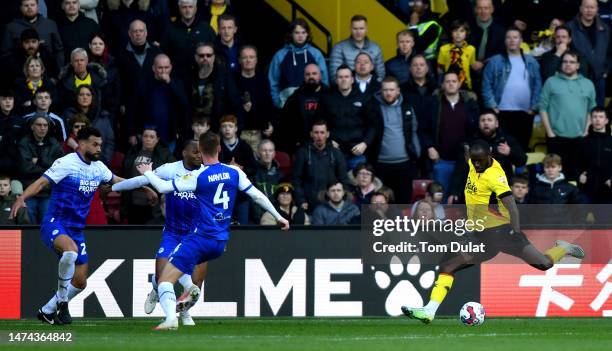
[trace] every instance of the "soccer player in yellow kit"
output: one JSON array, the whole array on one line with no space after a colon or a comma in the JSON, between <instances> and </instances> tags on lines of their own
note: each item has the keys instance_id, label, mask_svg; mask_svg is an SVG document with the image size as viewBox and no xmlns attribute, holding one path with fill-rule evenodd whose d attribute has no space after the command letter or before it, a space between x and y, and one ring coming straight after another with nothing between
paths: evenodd
<instances>
[{"instance_id":1,"label":"soccer player in yellow kit","mask_svg":"<svg viewBox=\"0 0 612 351\"><path fill-rule=\"evenodd\" d=\"M489 144L482 140L475 140L466 152L466 156L469 166L469 172L464 191L468 215L468 219L481 221L484 230L472 232L468 240L477 246L483 243L485 248L483 253L458 253L446 258L440 265L440 272L430 296L430 301L423 308L414 308L402 305L402 312L410 318L417 319L427 324L432 321L438 308L450 290L454 279L453 274L458 271L493 258L500 252L506 253L520 258L532 266L540 270L547 270L566 255L584 259L585 254L581 247L559 239L553 247L543 253L533 246L520 229L519 213L504 171L500 165L492 156ZM491 202L499 204L497 209L490 207Z\"/></svg>"}]
</instances>

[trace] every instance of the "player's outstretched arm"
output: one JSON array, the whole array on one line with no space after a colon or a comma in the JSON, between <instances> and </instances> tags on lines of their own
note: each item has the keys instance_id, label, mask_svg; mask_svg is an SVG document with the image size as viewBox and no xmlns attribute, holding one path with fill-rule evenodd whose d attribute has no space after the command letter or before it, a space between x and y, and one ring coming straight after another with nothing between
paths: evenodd
<instances>
[{"instance_id":1,"label":"player's outstretched arm","mask_svg":"<svg viewBox=\"0 0 612 351\"><path fill-rule=\"evenodd\" d=\"M267 197L259 190L252 185L245 193L252 199L260 206L273 215L279 225L281 225L281 229L285 231L289 230L289 223L286 219L281 216Z\"/></svg>"},{"instance_id":2,"label":"player's outstretched arm","mask_svg":"<svg viewBox=\"0 0 612 351\"><path fill-rule=\"evenodd\" d=\"M112 191L124 191L133 190L144 186L150 184L149 180L143 175L137 176L132 178L126 179L113 184Z\"/></svg>"},{"instance_id":3,"label":"player's outstretched arm","mask_svg":"<svg viewBox=\"0 0 612 351\"><path fill-rule=\"evenodd\" d=\"M26 207L25 202L28 199L36 195L45 187L49 184L49 179L44 176L42 176L29 186L26 189L22 195L17 197L17 198L11 209L10 216L9 214L9 219L12 219L16 217L19 210L22 208Z\"/></svg>"}]
</instances>

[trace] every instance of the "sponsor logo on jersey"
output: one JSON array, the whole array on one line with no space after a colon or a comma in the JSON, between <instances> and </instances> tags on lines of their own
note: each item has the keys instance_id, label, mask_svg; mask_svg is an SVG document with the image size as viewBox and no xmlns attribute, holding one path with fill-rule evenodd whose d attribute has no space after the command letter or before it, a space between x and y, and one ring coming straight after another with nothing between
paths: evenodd
<instances>
[{"instance_id":1,"label":"sponsor logo on jersey","mask_svg":"<svg viewBox=\"0 0 612 351\"><path fill-rule=\"evenodd\" d=\"M79 191L80 191L87 195L96 191L100 182L95 180L85 180L81 179L79 183Z\"/></svg>"},{"instance_id":2,"label":"sponsor logo on jersey","mask_svg":"<svg viewBox=\"0 0 612 351\"><path fill-rule=\"evenodd\" d=\"M173 194L176 198L177 197L182 200L189 200L191 199L195 200L196 198L195 194L191 191L187 191L179 192L174 191Z\"/></svg>"}]
</instances>

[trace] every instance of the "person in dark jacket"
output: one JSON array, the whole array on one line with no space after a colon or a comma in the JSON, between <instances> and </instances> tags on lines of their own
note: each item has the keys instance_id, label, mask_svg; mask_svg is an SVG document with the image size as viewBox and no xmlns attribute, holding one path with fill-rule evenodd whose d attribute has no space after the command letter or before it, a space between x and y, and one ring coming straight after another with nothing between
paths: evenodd
<instances>
[{"instance_id":1,"label":"person in dark jacket","mask_svg":"<svg viewBox=\"0 0 612 351\"><path fill-rule=\"evenodd\" d=\"M562 172L562 162L561 157L555 154L548 154L543 160L544 173L537 175L536 182L530 190L529 200L531 204L584 204L585 200L584 196L577 187L568 182Z\"/></svg>"},{"instance_id":2,"label":"person in dark jacket","mask_svg":"<svg viewBox=\"0 0 612 351\"><path fill-rule=\"evenodd\" d=\"M513 168L523 167L526 163L527 159L527 155L515 139L510 135L505 134L503 130L499 127L499 122L494 110L486 109L480 114L478 126L478 130L475 134L474 139L480 139L488 142L492 150L492 155L500 164L504 170L508 179L512 179L514 173Z\"/></svg>"},{"instance_id":3,"label":"person in dark jacket","mask_svg":"<svg viewBox=\"0 0 612 351\"><path fill-rule=\"evenodd\" d=\"M256 164L252 180L253 185L259 189L263 193L273 202L277 199L274 197L277 188L281 182L286 180L287 176L282 171L279 164L275 159L275 145L270 139L264 139L259 144L257 151L258 158ZM255 223L259 223L264 212L260 206L251 206L251 218Z\"/></svg>"},{"instance_id":4,"label":"person in dark jacket","mask_svg":"<svg viewBox=\"0 0 612 351\"><path fill-rule=\"evenodd\" d=\"M37 179L52 165L55 160L63 156L61 146L57 140L49 135L50 120L45 115L39 115L31 119L30 128L31 132L20 140L18 146L18 156L17 163L20 174L20 179L25 189ZM50 189L48 187L37 194L37 195L26 200L27 205L30 218L33 223L40 223L46 212L49 204Z\"/></svg>"},{"instance_id":5,"label":"person in dark jacket","mask_svg":"<svg viewBox=\"0 0 612 351\"><path fill-rule=\"evenodd\" d=\"M309 225L310 221L309 217L302 208L295 205L294 200L294 193L293 186L289 183L282 183L278 185L274 194L274 199L275 207L279 213L293 225ZM265 211L258 224L265 225L276 225L276 220L271 213Z\"/></svg>"},{"instance_id":6,"label":"person in dark jacket","mask_svg":"<svg viewBox=\"0 0 612 351\"><path fill-rule=\"evenodd\" d=\"M23 70L26 60L30 57L37 57L41 59L45 67L47 76L51 78L56 78L59 72L59 68L55 59L47 47L40 42L39 36L35 29L29 28L22 31L21 36L20 45L12 49L8 52L0 59L1 65L2 82L0 84L5 88L11 88L13 84L20 75Z\"/></svg>"},{"instance_id":7,"label":"person in dark jacket","mask_svg":"<svg viewBox=\"0 0 612 351\"><path fill-rule=\"evenodd\" d=\"M191 121L189 113L189 100L184 89L184 83L172 75L173 66L168 56L159 53L154 60L153 69L154 75L146 78L128 105L130 109L126 114L126 124L132 138L136 136L135 131L139 130L143 124L152 124L158 126L160 139L173 151L176 145L177 136L181 138L191 132Z\"/></svg>"},{"instance_id":8,"label":"person in dark jacket","mask_svg":"<svg viewBox=\"0 0 612 351\"><path fill-rule=\"evenodd\" d=\"M39 14L38 0L22 0L20 8L22 17L15 19L6 26L0 52L7 52L13 48L19 47L21 34L26 29L31 28L36 30L39 35L41 40L49 48L56 60L57 67L63 67L64 63L64 47L56 23L52 20L46 18Z\"/></svg>"},{"instance_id":9,"label":"person in dark jacket","mask_svg":"<svg viewBox=\"0 0 612 351\"><path fill-rule=\"evenodd\" d=\"M212 42L215 38L215 34L210 25L196 15L198 9L196 0L179 0L178 7L180 16L169 26L167 31L163 34L161 42L161 47L174 63L175 68L175 74L183 81L189 80L187 76L191 73L191 65L197 44L203 42Z\"/></svg>"},{"instance_id":10,"label":"person in dark jacket","mask_svg":"<svg viewBox=\"0 0 612 351\"><path fill-rule=\"evenodd\" d=\"M346 162L341 151L334 147L329 139L329 132L327 122L323 120L319 120L314 122L311 129L311 142L301 147L296 154L293 169L293 182L295 189L296 202L302 209L311 211L321 202L319 198L319 193L326 190L329 183L339 181L344 184L348 184Z\"/></svg>"},{"instance_id":11,"label":"person in dark jacket","mask_svg":"<svg viewBox=\"0 0 612 351\"><path fill-rule=\"evenodd\" d=\"M234 77L228 74L223 63L216 56L213 43L201 43L197 45L194 57L195 63L193 67L194 71L188 84L191 101L191 105L195 113L201 113L208 117L211 126L213 130L218 130L219 126L219 119L226 114L237 114L240 104L240 98L235 82Z\"/></svg>"},{"instance_id":12,"label":"person in dark jacket","mask_svg":"<svg viewBox=\"0 0 612 351\"><path fill-rule=\"evenodd\" d=\"M327 86L322 83L321 71L318 65L314 64L308 64L304 70L304 84L294 91L287 101L283 108L279 122L279 131L278 135L279 149L293 155L299 147L303 146L309 143L311 139L310 134L311 128L317 117L321 99L328 91Z\"/></svg>"},{"instance_id":13,"label":"person in dark jacket","mask_svg":"<svg viewBox=\"0 0 612 351\"><path fill-rule=\"evenodd\" d=\"M411 31L406 29L397 33L396 37L397 41L397 55L389 60L385 63L385 71L387 75L396 77L401 85L409 81L410 75L410 66L411 60L415 53L414 49L415 43L415 34Z\"/></svg>"},{"instance_id":14,"label":"person in dark jacket","mask_svg":"<svg viewBox=\"0 0 612 351\"><path fill-rule=\"evenodd\" d=\"M233 15L228 14L224 14L218 17L219 32L214 40L215 48L215 52L222 58L227 70L230 74L235 75L240 71L239 60L240 51L242 46L241 42L236 34L238 30L237 21Z\"/></svg>"},{"instance_id":15,"label":"person in dark jacket","mask_svg":"<svg viewBox=\"0 0 612 351\"><path fill-rule=\"evenodd\" d=\"M220 162L236 166L242 169L249 178L252 178L256 168L256 163L253 152L250 146L239 138L237 134L238 130L238 123L237 118L233 115L225 115L220 120L220 133L222 137L221 146L221 151L218 158ZM232 217L239 223L244 225L249 223L249 213L250 197L241 192L236 195L236 200Z\"/></svg>"},{"instance_id":16,"label":"person in dark jacket","mask_svg":"<svg viewBox=\"0 0 612 351\"><path fill-rule=\"evenodd\" d=\"M583 0L580 6L578 15L566 25L572 30L573 42L576 51L582 55L592 70L592 79L596 89L597 103L600 106L604 106L606 78L609 70L609 62L610 28L598 17L598 5L596 0Z\"/></svg>"},{"instance_id":17,"label":"person in dark jacket","mask_svg":"<svg viewBox=\"0 0 612 351\"><path fill-rule=\"evenodd\" d=\"M349 197L350 193L345 190L345 186L342 182L334 181L328 185L324 195L326 201L316 207L312 215L312 225L337 225L358 224L360 221L360 211L358 207L350 201Z\"/></svg>"},{"instance_id":18,"label":"person in dark jacket","mask_svg":"<svg viewBox=\"0 0 612 351\"><path fill-rule=\"evenodd\" d=\"M145 80L153 75L152 68L155 57L162 52L161 50L147 41L148 36L147 27L143 21L139 20L135 20L130 24L129 35L130 41L122 47L118 58L118 65L120 78L123 85L122 90L122 103L125 107L126 113L128 116L130 109L137 109L138 106L130 106L128 102L137 100L137 96ZM134 130L129 130L129 125L125 134L129 137L128 142L130 145L134 145L138 142L134 136Z\"/></svg>"},{"instance_id":19,"label":"person in dark jacket","mask_svg":"<svg viewBox=\"0 0 612 351\"><path fill-rule=\"evenodd\" d=\"M264 73L258 70L258 63L257 50L254 46L246 45L241 48L239 61L240 63L240 70L236 76L236 86L241 98L242 105L240 109L239 118L239 130L241 131L240 138L249 144L255 152L257 149L260 141L264 138L270 138L274 130L273 123L277 123L274 117L274 112L267 78Z\"/></svg>"},{"instance_id":20,"label":"person in dark jacket","mask_svg":"<svg viewBox=\"0 0 612 351\"><path fill-rule=\"evenodd\" d=\"M372 99L369 108L374 114L373 121L376 121L377 140L372 144L376 147L371 148L371 156L378 176L386 186L392 189L396 197L397 203L404 204L410 203L412 189L410 185L416 174L415 164L421 153L421 145L417 134L418 126L417 118L411 104L402 97L397 79L391 76L383 79L381 92Z\"/></svg>"},{"instance_id":21,"label":"person in dark jacket","mask_svg":"<svg viewBox=\"0 0 612 351\"><path fill-rule=\"evenodd\" d=\"M0 174L16 177L20 174L14 163L17 158L17 144L20 139L22 131L21 116L15 113L14 94L11 90L4 89L0 91L0 150L3 150L0 154Z\"/></svg>"},{"instance_id":22,"label":"person in dark jacket","mask_svg":"<svg viewBox=\"0 0 612 351\"><path fill-rule=\"evenodd\" d=\"M136 0L131 1L121 0L106 0L107 6L100 23L103 32L107 35L111 53L117 56L123 51L130 39L128 32L131 30L132 23L137 20L141 21L150 30L149 37L151 43L159 42L162 33L165 31L168 24L169 14L166 1Z\"/></svg>"},{"instance_id":23,"label":"person in dark jacket","mask_svg":"<svg viewBox=\"0 0 612 351\"><path fill-rule=\"evenodd\" d=\"M424 56L420 54L413 55L410 65L410 77L408 81L400 86L401 91L404 100L408 101L414 109L418 120L419 124L423 125L434 119L432 113L435 107L437 98L436 94L439 87L435 78Z\"/></svg>"},{"instance_id":24,"label":"person in dark jacket","mask_svg":"<svg viewBox=\"0 0 612 351\"><path fill-rule=\"evenodd\" d=\"M444 189L449 189L452 176L457 161L463 159L463 144L477 131L478 123L479 109L475 94L459 90L460 84L458 74L454 71L447 71L443 77L442 92L438 93L436 103L432 111L432 119L424 121L419 128L419 135L421 139L423 150L427 150L427 155L433 170L433 179L441 184Z\"/></svg>"},{"instance_id":25,"label":"person in dark jacket","mask_svg":"<svg viewBox=\"0 0 612 351\"><path fill-rule=\"evenodd\" d=\"M104 68L106 75L106 88L104 92L104 98L102 101L102 107L109 112L113 116L118 116L120 107L121 86L119 76L119 71L115 57L110 54L103 33L96 33L90 38L88 46L89 50L89 62L93 64L97 64Z\"/></svg>"},{"instance_id":26,"label":"person in dark jacket","mask_svg":"<svg viewBox=\"0 0 612 351\"><path fill-rule=\"evenodd\" d=\"M154 169L166 163L172 162L175 160L170 151L160 141L157 126L146 125L142 133L142 141L136 145L132 146L125 155L123 167L123 173L127 179L141 174L135 168L141 164L151 163ZM132 191L122 192L122 218L128 218L128 224L144 224L160 214L159 206L153 200L147 192L142 189L138 189Z\"/></svg>"},{"instance_id":27,"label":"person in dark jacket","mask_svg":"<svg viewBox=\"0 0 612 351\"><path fill-rule=\"evenodd\" d=\"M322 97L319 112L319 117L328 121L332 143L342 151L347 163L347 169L353 169L357 164L366 162L365 152L374 142L376 135L375 124L367 110L368 96L360 92L354 85L353 73L347 65L340 65L336 73L336 87Z\"/></svg>"},{"instance_id":28,"label":"person in dark jacket","mask_svg":"<svg viewBox=\"0 0 612 351\"><path fill-rule=\"evenodd\" d=\"M20 208L14 218L9 219L10 215L10 210L15 202L17 197L17 195L11 193L11 177L4 175L0 175L0 225L15 225L30 224L30 219L26 208Z\"/></svg>"},{"instance_id":29,"label":"person in dark jacket","mask_svg":"<svg viewBox=\"0 0 612 351\"><path fill-rule=\"evenodd\" d=\"M483 62L495 55L505 52L505 30L503 26L494 19L493 14L495 10L492 0L477 0L475 3L475 9L476 17L470 25L471 31L467 42L471 44L476 48L477 56L477 61Z\"/></svg>"},{"instance_id":30,"label":"person in dark jacket","mask_svg":"<svg viewBox=\"0 0 612 351\"><path fill-rule=\"evenodd\" d=\"M102 151L99 159L108 165L111 161L115 148L115 138L113 126L113 116L101 107L96 96L97 91L88 85L80 85L76 90L73 97L71 106L65 111L63 116L69 125L74 115L81 113L85 115L91 123L91 126L99 130L103 138Z\"/></svg>"},{"instance_id":31,"label":"person in dark jacket","mask_svg":"<svg viewBox=\"0 0 612 351\"><path fill-rule=\"evenodd\" d=\"M368 53L362 52L356 56L354 64L355 69L354 72L354 89L358 91L366 97L366 101L371 99L379 91L381 86L378 78L374 73L374 67L372 58Z\"/></svg>"},{"instance_id":32,"label":"person in dark jacket","mask_svg":"<svg viewBox=\"0 0 612 351\"><path fill-rule=\"evenodd\" d=\"M544 82L550 77L555 75L561 69L561 58L565 52L572 49L573 46L572 41L572 30L564 24L556 27L554 34L554 39L555 47L541 56L540 65L542 76L542 82ZM583 57L580 57L580 62L585 62L580 67L579 72L586 77L590 77L590 71L589 66L586 62Z\"/></svg>"},{"instance_id":33,"label":"person in dark jacket","mask_svg":"<svg viewBox=\"0 0 612 351\"><path fill-rule=\"evenodd\" d=\"M77 48L87 48L90 39L92 35L100 30L98 23L84 15L80 10L80 4L79 0L62 0L62 5L63 13L57 20L57 24L59 32L64 48L65 57L64 58L66 62L70 60L70 56L73 50Z\"/></svg>"},{"instance_id":34,"label":"person in dark jacket","mask_svg":"<svg viewBox=\"0 0 612 351\"><path fill-rule=\"evenodd\" d=\"M591 203L598 204L608 204L612 203L612 136L610 133L609 119L605 108L597 107L592 110L590 115L591 125L587 136L583 144L583 150L580 154L582 157L582 163L578 172L580 174L578 185L588 198Z\"/></svg>"},{"instance_id":35,"label":"person in dark jacket","mask_svg":"<svg viewBox=\"0 0 612 351\"><path fill-rule=\"evenodd\" d=\"M70 55L70 64L61 69L58 79L58 90L59 100L56 106L59 110L63 110L69 107L74 100L76 89L81 85L88 85L95 90L97 99L96 104L101 106L107 94L107 72L101 65L94 63L89 63L89 56L84 48L76 48Z\"/></svg>"}]
</instances>

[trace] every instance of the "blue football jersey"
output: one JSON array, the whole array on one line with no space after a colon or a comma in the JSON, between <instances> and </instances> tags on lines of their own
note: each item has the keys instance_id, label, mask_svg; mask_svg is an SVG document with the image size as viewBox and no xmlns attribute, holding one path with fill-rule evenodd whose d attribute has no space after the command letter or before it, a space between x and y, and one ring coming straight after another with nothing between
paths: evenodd
<instances>
[{"instance_id":1,"label":"blue football jersey","mask_svg":"<svg viewBox=\"0 0 612 351\"><path fill-rule=\"evenodd\" d=\"M103 162L99 161L85 162L81 157L79 153L75 152L67 155L56 160L50 168L43 175L51 182L51 195L48 210L43 220L45 222L54 222L58 221L66 227L75 228L84 228L90 208L91 202L98 187L102 183L106 183L111 181L113 177L112 173Z\"/></svg>"},{"instance_id":2,"label":"blue football jersey","mask_svg":"<svg viewBox=\"0 0 612 351\"><path fill-rule=\"evenodd\" d=\"M195 233L218 240L227 240L229 236L228 230L231 223L231 217L236 196L237 191L247 191L252 185L243 171L238 167L221 163L203 166L198 170L179 178L173 179L173 186L176 192L190 191L194 191L197 200L199 205L199 215L195 223Z\"/></svg>"},{"instance_id":3,"label":"blue football jersey","mask_svg":"<svg viewBox=\"0 0 612 351\"><path fill-rule=\"evenodd\" d=\"M186 234L194 230L194 223L199 213L199 204L193 191L174 191L166 195L166 209L165 230L175 234ZM182 161L176 161L176 162L165 164L155 169L154 172L158 177L164 180L172 180L186 175L195 170L186 169Z\"/></svg>"}]
</instances>

